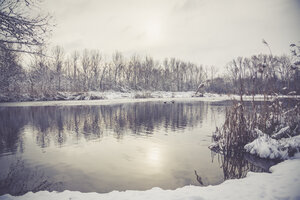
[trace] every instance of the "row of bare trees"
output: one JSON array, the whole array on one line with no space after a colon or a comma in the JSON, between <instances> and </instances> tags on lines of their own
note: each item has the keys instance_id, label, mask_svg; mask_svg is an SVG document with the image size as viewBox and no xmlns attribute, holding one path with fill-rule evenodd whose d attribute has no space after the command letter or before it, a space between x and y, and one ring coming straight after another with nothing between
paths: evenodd
<instances>
[{"instance_id":1,"label":"row of bare trees","mask_svg":"<svg viewBox=\"0 0 300 200\"><path fill-rule=\"evenodd\" d=\"M217 76L219 69L213 66L208 68L174 58L166 59L161 63L149 56L143 57L136 55L126 59L120 52L115 52L108 62L99 51L93 50L75 51L69 56L65 54L63 48L58 46L53 49L50 56L46 51L45 40L51 31L52 26L50 22L51 17L40 13L39 9L34 12L39 6L39 0L0 0L0 100L2 95L17 95L21 94L38 95L50 95L62 91L69 91L76 92L114 90L118 91L139 90L152 90L179 91L196 90L200 83L206 82L206 91L218 93L260 94L273 92L287 94L293 91L300 94L299 81L300 49L299 45L291 44L292 56L273 56L268 43L263 39L263 43L270 49L270 55L259 55L248 58L239 57L227 64L227 72L221 76ZM22 53L28 53L35 56L29 69L24 69L19 58Z\"/></svg>"},{"instance_id":2,"label":"row of bare trees","mask_svg":"<svg viewBox=\"0 0 300 200\"><path fill-rule=\"evenodd\" d=\"M31 92L35 93L49 93L59 91L71 91L75 92L90 91L95 91L114 90L118 91L137 90L152 90L181 91L194 90L201 82L207 79L205 69L201 66L188 62L184 62L174 58L166 59L161 63L155 60L151 56L142 57L135 55L130 58L125 58L121 52L114 52L110 61L105 61L104 57L99 51L93 50L85 50L82 52L75 51L70 56L66 56L62 47L58 46L54 48L50 57L39 55L34 57L30 70L27 74Z\"/></svg>"},{"instance_id":3,"label":"row of bare trees","mask_svg":"<svg viewBox=\"0 0 300 200\"><path fill-rule=\"evenodd\" d=\"M253 94L272 94L270 93L284 94L295 93L300 94L300 71L298 66L294 64L293 57L284 55L278 56L259 54L261 55L255 55L249 58L239 57L233 60L226 65L226 69L227 73L220 77L215 78L213 82L210 84L208 89L213 92L221 93L225 93L246 94L248 95Z\"/></svg>"},{"instance_id":4,"label":"row of bare trees","mask_svg":"<svg viewBox=\"0 0 300 200\"><path fill-rule=\"evenodd\" d=\"M156 61L151 56L142 57L135 55L129 58L124 57L121 52L116 51L108 61L98 50L85 50L81 52L75 51L71 54L67 55L62 47L56 46L51 52L48 57L43 55L46 54L40 49L40 53L34 56L29 68L25 70L22 66L17 52L5 51L0 51L2 56L0 68L0 89L2 94L28 94L32 96L40 95L47 96L64 91L76 92L113 90L118 91L143 90L180 91L195 91L197 87L200 83L207 82L204 89L208 92L234 94L263 94L272 92L283 94L287 94L292 91L300 92L299 85L299 70L297 66L293 64L294 60L291 56L256 55L249 58L238 57L230 62L226 65L226 71L221 75L217 74L218 70L215 66L209 68L172 58L166 59L162 62Z\"/></svg>"}]
</instances>

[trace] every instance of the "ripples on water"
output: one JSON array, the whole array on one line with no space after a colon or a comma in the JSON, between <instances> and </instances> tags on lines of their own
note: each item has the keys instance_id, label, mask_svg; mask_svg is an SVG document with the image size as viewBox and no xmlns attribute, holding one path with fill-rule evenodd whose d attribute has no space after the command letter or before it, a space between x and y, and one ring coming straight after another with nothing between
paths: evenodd
<instances>
[{"instance_id":1,"label":"ripples on water","mask_svg":"<svg viewBox=\"0 0 300 200\"><path fill-rule=\"evenodd\" d=\"M47 190L51 191L76 190L83 192L108 192L114 190L125 190L129 189L142 190L158 187L165 189L173 189L187 185L203 185L218 184L227 179L243 177L249 171L268 171L267 164L254 161L259 164L253 165L251 159L243 155L221 156L212 152L207 148L211 141L210 137L212 132L224 121L225 111L228 102L217 103L195 102L190 103L184 102L167 103L159 102L145 102L141 103L133 103L92 106L54 106L32 107L0 107L0 195L8 193L18 195L31 191Z\"/></svg>"}]
</instances>

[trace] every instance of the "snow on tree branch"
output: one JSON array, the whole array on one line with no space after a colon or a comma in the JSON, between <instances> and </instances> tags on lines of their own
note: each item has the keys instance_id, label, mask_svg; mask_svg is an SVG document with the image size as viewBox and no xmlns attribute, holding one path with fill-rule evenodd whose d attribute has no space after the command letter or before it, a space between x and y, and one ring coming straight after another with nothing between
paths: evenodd
<instances>
[{"instance_id":1,"label":"snow on tree branch","mask_svg":"<svg viewBox=\"0 0 300 200\"><path fill-rule=\"evenodd\" d=\"M45 39L51 31L51 27L50 22L51 16L48 15L34 14L33 9L34 11L39 1L37 0L0 0L0 50L19 52L37 54L38 52L36 47L41 46L45 44Z\"/></svg>"}]
</instances>

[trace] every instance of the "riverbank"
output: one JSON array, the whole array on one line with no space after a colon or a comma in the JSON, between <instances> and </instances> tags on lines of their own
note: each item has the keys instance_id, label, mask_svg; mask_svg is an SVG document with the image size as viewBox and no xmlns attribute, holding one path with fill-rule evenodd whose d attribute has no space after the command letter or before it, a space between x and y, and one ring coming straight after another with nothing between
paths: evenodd
<instances>
[{"instance_id":1,"label":"riverbank","mask_svg":"<svg viewBox=\"0 0 300 200\"><path fill-rule=\"evenodd\" d=\"M160 101L169 102L174 100L187 101L218 101L231 100L235 99L238 100L241 98L237 95L217 94L209 93L205 93L202 97L195 96L195 92L191 91L185 92L176 92L154 91L132 92L124 92L107 91L103 92L89 92L81 93L61 92L51 97L44 97L44 96L37 98L30 97L27 95L19 97L15 99L8 99L8 97L0 96L0 106L45 106L68 105L100 105L120 103L137 102L156 101ZM254 100L259 101L264 99L264 95L256 95ZM278 98L300 98L300 96L292 96L282 95ZM243 96L244 100L252 100L254 97L246 95ZM22 102L22 104L18 103Z\"/></svg>"},{"instance_id":2,"label":"riverbank","mask_svg":"<svg viewBox=\"0 0 300 200\"><path fill-rule=\"evenodd\" d=\"M187 186L173 190L164 190L156 187L146 191L126 191L122 192L118 191L114 191L109 193L83 193L76 191L53 192L43 191L35 193L30 192L22 196L18 196L4 195L0 197L0 200L47 200L54 199L61 200L59 199L86 200L103 199L107 200L116 199L129 199L133 200L144 199L166 199L170 200L177 199L189 199L193 200L198 199L204 200L231 199L231 200L238 199L300 199L300 192L298 188L300 184L300 154L298 153L292 158L276 165L270 168L271 173L257 173L249 172L246 178L242 179L238 179L228 180L219 185L203 187L197 186Z\"/></svg>"}]
</instances>

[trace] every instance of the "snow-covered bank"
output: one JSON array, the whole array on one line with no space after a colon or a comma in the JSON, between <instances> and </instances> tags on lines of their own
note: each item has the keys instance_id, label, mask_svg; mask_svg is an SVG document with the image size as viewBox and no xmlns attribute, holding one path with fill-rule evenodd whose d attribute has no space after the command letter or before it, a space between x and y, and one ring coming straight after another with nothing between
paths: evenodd
<instances>
[{"instance_id":1,"label":"snow-covered bank","mask_svg":"<svg viewBox=\"0 0 300 200\"><path fill-rule=\"evenodd\" d=\"M285 161L274 166L269 170L273 173L257 173L249 172L246 178L242 179L228 180L219 185L203 187L195 186L187 186L174 190L163 190L159 188L155 188L145 191L129 191L121 192L115 191L108 193L101 194L97 193L83 193L75 191L54 192L42 191L35 193L30 192L22 196L15 197L10 195L4 195L0 197L0 200L50 200L54 199L58 200L62 199L75 200L92 200L101 199L105 200L118 199L138 200L143 199L166 199L170 200L177 199L189 199L193 200L197 199L201 200L234 199L291 199L300 199L300 192L299 188L300 182L300 155L298 154L293 159Z\"/></svg>"},{"instance_id":2,"label":"snow-covered bank","mask_svg":"<svg viewBox=\"0 0 300 200\"><path fill-rule=\"evenodd\" d=\"M289 157L289 153L296 151L300 148L300 135L288 138L283 138L278 140L274 139L269 136L265 134L263 134L252 142L244 146L245 150L251 154L256 155L262 158L277 159L286 159Z\"/></svg>"},{"instance_id":3,"label":"snow-covered bank","mask_svg":"<svg viewBox=\"0 0 300 200\"><path fill-rule=\"evenodd\" d=\"M91 100L112 99L131 99L154 98L183 98L192 97L195 92L192 91L188 92L177 92L155 91L131 91L127 92L109 91L105 91L101 92L97 91L91 91L87 92L59 92L51 94L41 94L32 96L28 94L21 94L17 96L12 96L0 94L0 102L7 102L42 101L46 101L69 100Z\"/></svg>"},{"instance_id":4,"label":"snow-covered bank","mask_svg":"<svg viewBox=\"0 0 300 200\"><path fill-rule=\"evenodd\" d=\"M49 98L44 98L28 99L24 98L14 102L2 102L0 97L0 106L39 106L74 105L100 105L122 103L135 102L158 101L162 101L166 102L174 100L187 101L220 101L237 99L241 98L237 95L223 95L217 94L205 93L203 97L194 97L195 92L191 91L187 92L172 92L158 91L128 92L124 92L107 91L103 92L97 92L75 93L66 92L62 93L58 93L56 96ZM256 95L255 98L256 101L261 101L265 97L262 95ZM279 96L279 98L300 98L297 96ZM252 96L243 96L244 100L252 100Z\"/></svg>"},{"instance_id":5,"label":"snow-covered bank","mask_svg":"<svg viewBox=\"0 0 300 200\"><path fill-rule=\"evenodd\" d=\"M118 92L112 92L106 91L108 92L89 92L84 94L85 98L82 100L77 99L74 100L72 94L65 94L66 99L62 100L44 101L37 101L15 102L8 102L0 103L0 107L7 107L30 106L65 106L88 105L103 105L125 103L146 102L159 101L169 103L172 101L218 101L229 100L235 97L230 96L226 95L207 94L203 97L193 97L194 92L166 92L158 91L149 93L141 92L126 93ZM97 96L97 98L94 97Z\"/></svg>"},{"instance_id":6,"label":"snow-covered bank","mask_svg":"<svg viewBox=\"0 0 300 200\"><path fill-rule=\"evenodd\" d=\"M114 99L92 100L79 100L75 101L71 100L67 101L68 100L60 101L41 101L19 102L12 102L0 103L0 107L16 107L35 106L73 106L86 105L90 106L95 105L108 105L119 104L128 103L149 102L155 102L170 103L174 102L175 103L178 101L182 102L186 101L190 102L195 101L203 101L216 102L226 100L228 100L228 98L224 96L225 97L208 97L194 98L190 97L186 98L148 98L134 99L126 98Z\"/></svg>"}]
</instances>

